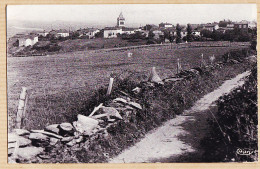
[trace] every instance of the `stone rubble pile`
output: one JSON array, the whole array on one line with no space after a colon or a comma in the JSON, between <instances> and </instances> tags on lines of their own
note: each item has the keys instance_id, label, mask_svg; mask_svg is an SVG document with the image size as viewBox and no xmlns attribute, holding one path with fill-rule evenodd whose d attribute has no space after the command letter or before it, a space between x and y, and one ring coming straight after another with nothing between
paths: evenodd
<instances>
[{"instance_id":1,"label":"stone rubble pile","mask_svg":"<svg viewBox=\"0 0 260 169\"><path fill-rule=\"evenodd\" d=\"M117 98L113 100L106 106L99 106L95 111L92 116L87 116L79 114L77 116L77 121L70 123L67 122L59 124L54 124L46 126L43 130L35 130L15 129L10 133L8 135L8 159L9 163L13 163L22 161L31 163L40 159L45 159L49 158L47 153L49 148L52 147L63 146L72 147L81 143L86 142L88 138L96 134L107 134L107 128L119 120L128 120L129 115L136 112L138 110L142 110L142 106L140 104L133 101L129 98L125 96Z\"/></svg>"}]
</instances>

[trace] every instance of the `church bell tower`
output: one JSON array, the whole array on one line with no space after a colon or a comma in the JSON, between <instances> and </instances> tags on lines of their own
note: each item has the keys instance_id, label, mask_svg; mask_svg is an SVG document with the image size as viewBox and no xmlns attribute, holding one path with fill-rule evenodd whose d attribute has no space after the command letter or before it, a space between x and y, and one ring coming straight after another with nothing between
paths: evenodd
<instances>
[{"instance_id":1,"label":"church bell tower","mask_svg":"<svg viewBox=\"0 0 260 169\"><path fill-rule=\"evenodd\" d=\"M117 27L125 27L125 18L123 16L122 11L117 19Z\"/></svg>"}]
</instances>

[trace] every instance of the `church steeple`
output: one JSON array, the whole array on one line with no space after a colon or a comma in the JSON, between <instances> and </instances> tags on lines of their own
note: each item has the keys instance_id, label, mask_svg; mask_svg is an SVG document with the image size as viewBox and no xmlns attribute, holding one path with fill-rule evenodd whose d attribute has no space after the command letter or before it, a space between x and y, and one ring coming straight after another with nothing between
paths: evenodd
<instances>
[{"instance_id":1,"label":"church steeple","mask_svg":"<svg viewBox=\"0 0 260 169\"><path fill-rule=\"evenodd\" d=\"M125 18L123 16L122 11L117 19L117 26L120 27L124 27L125 25Z\"/></svg>"}]
</instances>

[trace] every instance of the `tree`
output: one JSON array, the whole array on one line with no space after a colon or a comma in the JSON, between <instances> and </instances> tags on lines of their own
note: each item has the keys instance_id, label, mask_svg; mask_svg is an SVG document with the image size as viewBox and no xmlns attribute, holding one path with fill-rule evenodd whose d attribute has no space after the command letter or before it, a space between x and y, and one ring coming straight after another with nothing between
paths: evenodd
<instances>
[{"instance_id":1,"label":"tree","mask_svg":"<svg viewBox=\"0 0 260 169\"><path fill-rule=\"evenodd\" d=\"M152 26L153 25L146 24L148 25L144 26L144 30L149 31L151 30Z\"/></svg>"},{"instance_id":2,"label":"tree","mask_svg":"<svg viewBox=\"0 0 260 169\"><path fill-rule=\"evenodd\" d=\"M192 28L190 24L188 24L187 27L187 35L186 40L189 42L193 41L192 40Z\"/></svg>"},{"instance_id":3,"label":"tree","mask_svg":"<svg viewBox=\"0 0 260 169\"><path fill-rule=\"evenodd\" d=\"M214 29L211 35L211 38L215 41L220 41L222 39L223 35L222 33Z\"/></svg>"},{"instance_id":4,"label":"tree","mask_svg":"<svg viewBox=\"0 0 260 169\"><path fill-rule=\"evenodd\" d=\"M151 31L149 31L148 36L149 39L154 39L152 38L156 35Z\"/></svg>"},{"instance_id":5,"label":"tree","mask_svg":"<svg viewBox=\"0 0 260 169\"><path fill-rule=\"evenodd\" d=\"M176 27L177 35L176 39L176 43L181 43L181 28L179 24L177 24Z\"/></svg>"}]
</instances>

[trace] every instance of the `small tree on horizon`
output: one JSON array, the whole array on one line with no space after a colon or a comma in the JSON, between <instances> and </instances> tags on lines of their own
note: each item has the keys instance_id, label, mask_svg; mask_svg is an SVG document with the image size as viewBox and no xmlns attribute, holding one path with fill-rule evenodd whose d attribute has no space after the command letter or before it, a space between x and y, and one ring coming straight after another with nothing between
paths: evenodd
<instances>
[{"instance_id":1,"label":"small tree on horizon","mask_svg":"<svg viewBox=\"0 0 260 169\"><path fill-rule=\"evenodd\" d=\"M190 24L187 24L187 36L186 40L189 42L193 41L192 40L192 28Z\"/></svg>"},{"instance_id":2,"label":"small tree on horizon","mask_svg":"<svg viewBox=\"0 0 260 169\"><path fill-rule=\"evenodd\" d=\"M176 43L181 43L181 28L179 24L177 24L176 27L177 35L176 39Z\"/></svg>"}]
</instances>

